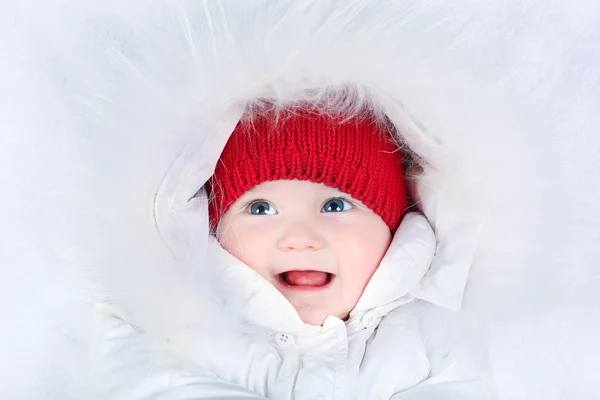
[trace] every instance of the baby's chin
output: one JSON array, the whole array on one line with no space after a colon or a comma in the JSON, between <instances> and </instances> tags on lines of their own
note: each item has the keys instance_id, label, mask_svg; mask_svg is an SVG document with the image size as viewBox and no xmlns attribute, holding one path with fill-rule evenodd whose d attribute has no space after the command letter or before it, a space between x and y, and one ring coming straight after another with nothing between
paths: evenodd
<instances>
[{"instance_id":1,"label":"baby's chin","mask_svg":"<svg viewBox=\"0 0 600 400\"><path fill-rule=\"evenodd\" d=\"M324 309L302 306L293 305L302 321L306 324L318 326L322 326L329 315L333 315L344 320L348 316L335 315L335 313Z\"/></svg>"}]
</instances>

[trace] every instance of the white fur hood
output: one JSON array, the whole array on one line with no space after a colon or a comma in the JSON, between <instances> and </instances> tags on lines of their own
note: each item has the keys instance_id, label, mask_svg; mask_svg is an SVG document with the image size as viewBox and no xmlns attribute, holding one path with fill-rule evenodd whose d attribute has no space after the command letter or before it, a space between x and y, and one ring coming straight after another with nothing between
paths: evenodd
<instances>
[{"instance_id":1,"label":"white fur hood","mask_svg":"<svg viewBox=\"0 0 600 400\"><path fill-rule=\"evenodd\" d=\"M599 124L598 7L593 3L556 3L542 9L535 2L369 1L257 1L201 2L167 0L146 2L26 2L2 7L0 43L7 56L2 79L0 177L7 194L0 200L6 211L2 234L4 264L14 266L16 287L32 288L53 301L24 302L33 315L57 315L41 322L48 330L59 331L60 307L71 310L78 300L107 300L122 308L131 323L158 337L177 337L184 344L197 340L188 335L212 311L197 306L212 301L208 284L197 272L201 265L185 261L206 259L209 239L204 208L193 196L211 174L220 150L247 103L264 96L281 102L320 98L342 87L352 103L368 102L388 116L423 167L416 182L422 208L434 228L439 256L428 271L429 301L455 309L455 322L481 350L481 361L499 398L593 398L597 389L592 383L592 364L600 350L593 334L598 330L597 302L595 256L586 246L598 239L592 225L598 194L591 162L599 152L594 130ZM64 399L79 390L77 384L55 384L48 390L46 382L68 381L73 371L85 371L86 360L65 367L57 378L40 372L42 389ZM58 356L41 345L29 353L41 372ZM85 348L86 329L72 322L73 332L52 337L78 337L78 349ZM448 276L461 275L462 284L445 289ZM21 292L7 289L10 298L23 298ZM229 323L223 316L210 314L211 319ZM6 343L16 343L9 331Z\"/></svg>"}]
</instances>

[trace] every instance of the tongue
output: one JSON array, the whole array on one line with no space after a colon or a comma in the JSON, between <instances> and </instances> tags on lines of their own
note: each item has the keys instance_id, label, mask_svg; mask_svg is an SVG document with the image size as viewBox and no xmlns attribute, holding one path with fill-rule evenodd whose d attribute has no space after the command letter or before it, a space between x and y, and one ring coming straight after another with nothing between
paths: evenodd
<instances>
[{"instance_id":1,"label":"tongue","mask_svg":"<svg viewBox=\"0 0 600 400\"><path fill-rule=\"evenodd\" d=\"M296 286L322 286L326 284L328 279L328 275L326 272L316 271L290 271L286 273L285 278L288 284Z\"/></svg>"}]
</instances>

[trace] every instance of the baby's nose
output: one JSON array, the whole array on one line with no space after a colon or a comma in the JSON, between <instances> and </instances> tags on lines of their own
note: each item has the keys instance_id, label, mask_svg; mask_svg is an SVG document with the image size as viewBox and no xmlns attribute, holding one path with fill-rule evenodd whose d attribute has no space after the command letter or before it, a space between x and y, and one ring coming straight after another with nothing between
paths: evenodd
<instances>
[{"instance_id":1,"label":"baby's nose","mask_svg":"<svg viewBox=\"0 0 600 400\"><path fill-rule=\"evenodd\" d=\"M298 251L317 250L322 248L324 244L323 238L313 229L303 226L295 226L287 229L283 232L277 243L279 249L283 251Z\"/></svg>"}]
</instances>

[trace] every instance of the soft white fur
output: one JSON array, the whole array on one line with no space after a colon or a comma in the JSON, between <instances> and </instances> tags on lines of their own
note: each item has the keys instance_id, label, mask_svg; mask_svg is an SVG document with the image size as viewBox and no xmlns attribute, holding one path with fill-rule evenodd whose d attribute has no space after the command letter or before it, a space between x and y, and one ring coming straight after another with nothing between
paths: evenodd
<instances>
[{"instance_id":1,"label":"soft white fur","mask_svg":"<svg viewBox=\"0 0 600 400\"><path fill-rule=\"evenodd\" d=\"M1 2L0 7L0 106L1 252L3 272L0 301L3 319L0 337L0 398L81 398L88 376L91 327L86 300L110 299L131 313L131 322L158 336L179 335L183 347L194 324L229 324L228 319L198 307L209 292L196 273L202 259L206 220L201 208L181 209L208 176L225 138L215 134L241 113L245 104L261 96L276 97L282 102L327 96L334 88L345 87L352 105L366 100L391 118L426 168L418 183L427 200L423 206L445 241L456 232L444 230L453 221L475 215L484 220L463 306L453 321L474 336L455 338L477 347L499 399L586 399L600 397L600 390L594 383L600 331L598 255L600 196L598 164L600 113L600 9L595 1L413 1L113 1L88 2L46 1ZM191 167L180 160L195 160ZM334 106L348 106L333 99Z\"/></svg>"}]
</instances>

